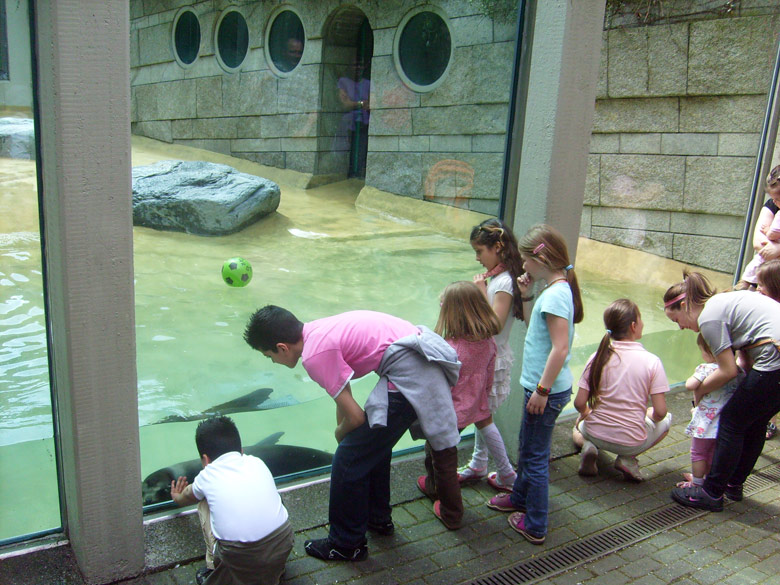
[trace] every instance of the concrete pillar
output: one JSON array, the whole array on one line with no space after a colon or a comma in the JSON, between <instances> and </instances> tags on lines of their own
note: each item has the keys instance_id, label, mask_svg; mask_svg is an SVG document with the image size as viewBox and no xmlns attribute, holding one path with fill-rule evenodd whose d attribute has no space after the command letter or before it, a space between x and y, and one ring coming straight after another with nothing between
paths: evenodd
<instances>
[{"instance_id":1,"label":"concrete pillar","mask_svg":"<svg viewBox=\"0 0 780 585\"><path fill-rule=\"evenodd\" d=\"M605 0L528 0L536 3L529 79L519 167L515 167L518 174L518 184L514 212L514 229L519 238L534 223L547 223L559 229L567 239L570 255L574 258L580 225L591 130L599 68Z\"/></svg>"},{"instance_id":2,"label":"concrete pillar","mask_svg":"<svg viewBox=\"0 0 780 585\"><path fill-rule=\"evenodd\" d=\"M34 0L37 59L37 117L41 152L39 163L48 311L55 408L58 426L59 456L65 528L80 569L88 583L105 583L137 575L144 565L139 442L135 361L130 138L129 13L127 0Z\"/></svg>"},{"instance_id":3,"label":"concrete pillar","mask_svg":"<svg viewBox=\"0 0 780 585\"><path fill-rule=\"evenodd\" d=\"M522 140L519 160L510 161L509 172L518 178L511 223L514 233L520 239L530 226L539 223L547 223L557 228L566 238L571 259L574 263L581 219L591 130L599 70L605 0L527 0L531 3L529 14L534 15L525 103L514 104L517 109L524 108L524 126L513 138ZM525 328L520 323L513 329L511 343L516 357L512 375L513 390L506 404L496 414L495 418L504 438L510 457L514 458L518 444L517 428L524 409L524 394L519 384ZM509 206L513 194L509 194Z\"/></svg>"}]
</instances>

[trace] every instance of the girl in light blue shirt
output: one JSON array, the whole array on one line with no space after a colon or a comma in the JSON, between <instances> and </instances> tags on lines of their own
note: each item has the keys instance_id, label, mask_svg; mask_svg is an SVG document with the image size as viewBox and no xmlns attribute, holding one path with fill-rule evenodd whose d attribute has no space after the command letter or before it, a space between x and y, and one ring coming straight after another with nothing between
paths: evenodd
<instances>
[{"instance_id":1,"label":"girl in light blue shirt","mask_svg":"<svg viewBox=\"0 0 780 585\"><path fill-rule=\"evenodd\" d=\"M524 304L524 315L530 314L524 348L521 383L525 391L525 412L520 432L520 460L512 492L494 497L486 504L493 509L512 513L507 520L512 528L533 544L543 544L547 533L549 466L550 444L556 419L571 397L572 375L568 366L575 325L583 320L583 307L579 287L563 236L555 229L546 225L538 225L531 228L518 244L526 274L517 279L518 289ZM540 282L544 285L535 302L531 292L534 282Z\"/></svg>"}]
</instances>

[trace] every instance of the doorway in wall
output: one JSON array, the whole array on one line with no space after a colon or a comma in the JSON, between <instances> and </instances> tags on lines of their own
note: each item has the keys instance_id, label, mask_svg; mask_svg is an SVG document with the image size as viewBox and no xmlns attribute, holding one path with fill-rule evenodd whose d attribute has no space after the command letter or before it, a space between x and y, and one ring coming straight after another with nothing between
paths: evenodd
<instances>
[{"instance_id":1,"label":"doorway in wall","mask_svg":"<svg viewBox=\"0 0 780 585\"><path fill-rule=\"evenodd\" d=\"M373 52L373 34L369 21L363 12L355 7L343 7L333 13L326 24L323 37L322 96L321 138L319 174L363 179L365 177L372 91L371 72Z\"/></svg>"}]
</instances>

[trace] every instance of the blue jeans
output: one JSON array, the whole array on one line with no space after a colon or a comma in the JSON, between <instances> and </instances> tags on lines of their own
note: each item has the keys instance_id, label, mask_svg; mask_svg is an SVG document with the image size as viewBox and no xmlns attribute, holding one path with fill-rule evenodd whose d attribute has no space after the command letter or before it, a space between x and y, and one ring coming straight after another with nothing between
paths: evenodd
<instances>
[{"instance_id":1,"label":"blue jeans","mask_svg":"<svg viewBox=\"0 0 780 585\"><path fill-rule=\"evenodd\" d=\"M533 415L524 410L519 439L519 458L517 475L510 498L513 506L526 509L525 526L528 532L535 536L542 537L547 533L549 470L549 462L552 434L557 418L570 399L571 389L565 391L549 395L545 409L541 415ZM533 390L525 389L525 406L533 393Z\"/></svg>"},{"instance_id":2,"label":"blue jeans","mask_svg":"<svg viewBox=\"0 0 780 585\"><path fill-rule=\"evenodd\" d=\"M780 370L765 372L751 369L721 412L718 427L718 435L711 468L704 482L704 488L707 493L715 497L720 497L728 484L740 485L747 479L763 449L767 423L780 409Z\"/></svg>"},{"instance_id":3,"label":"blue jeans","mask_svg":"<svg viewBox=\"0 0 780 585\"><path fill-rule=\"evenodd\" d=\"M389 392L387 426L371 429L367 421L346 435L339 444L334 455L331 473L329 512L330 530L329 536L332 543L345 548L355 548L365 544L368 521L379 523L389 521L391 517L390 494L390 466L393 447L417 418L415 411L400 392Z\"/></svg>"}]
</instances>

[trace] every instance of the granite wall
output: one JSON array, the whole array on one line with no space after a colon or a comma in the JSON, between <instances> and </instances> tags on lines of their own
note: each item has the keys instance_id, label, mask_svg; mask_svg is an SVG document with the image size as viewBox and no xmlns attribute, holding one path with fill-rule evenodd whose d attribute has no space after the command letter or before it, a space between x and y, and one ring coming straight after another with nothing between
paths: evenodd
<instances>
[{"instance_id":1,"label":"granite wall","mask_svg":"<svg viewBox=\"0 0 780 585\"><path fill-rule=\"evenodd\" d=\"M307 36L301 65L288 76L277 76L268 64L264 48L265 31L276 3L258 1L230 3L218 1L190 3L179 0L131 0L131 33L132 133L210 150L281 168L287 168L311 174L310 186L346 177L338 170L329 146L333 141L332 73L329 48L344 27L354 26L361 14L367 17L373 33L372 92L365 184L389 192L496 215L498 208L514 46L514 15L499 23L480 13L469 0L446 0L425 4L408 0L359 0L347 6L335 0L288 2L300 15ZM439 87L427 93L417 93L405 85L397 72L393 51L400 22L410 10L422 5L437 7L449 23L454 50L450 67ZM221 11L235 5L245 17L249 28L249 52L238 73L228 73L220 67L214 53L214 28ZM184 68L174 60L171 42L172 25L178 9L190 5L198 16L202 30L200 56L190 68Z\"/></svg>"},{"instance_id":2,"label":"granite wall","mask_svg":"<svg viewBox=\"0 0 780 585\"><path fill-rule=\"evenodd\" d=\"M776 50L780 6L775 2L754 2L737 13L709 10L716 3L703 1L665 2L667 14L651 25L636 26L636 18L610 20L603 36L602 63L592 135L581 234L595 240L646 251L660 256L724 272L734 271L739 250ZM674 7L683 9L678 15L673 12Z\"/></svg>"}]
</instances>

